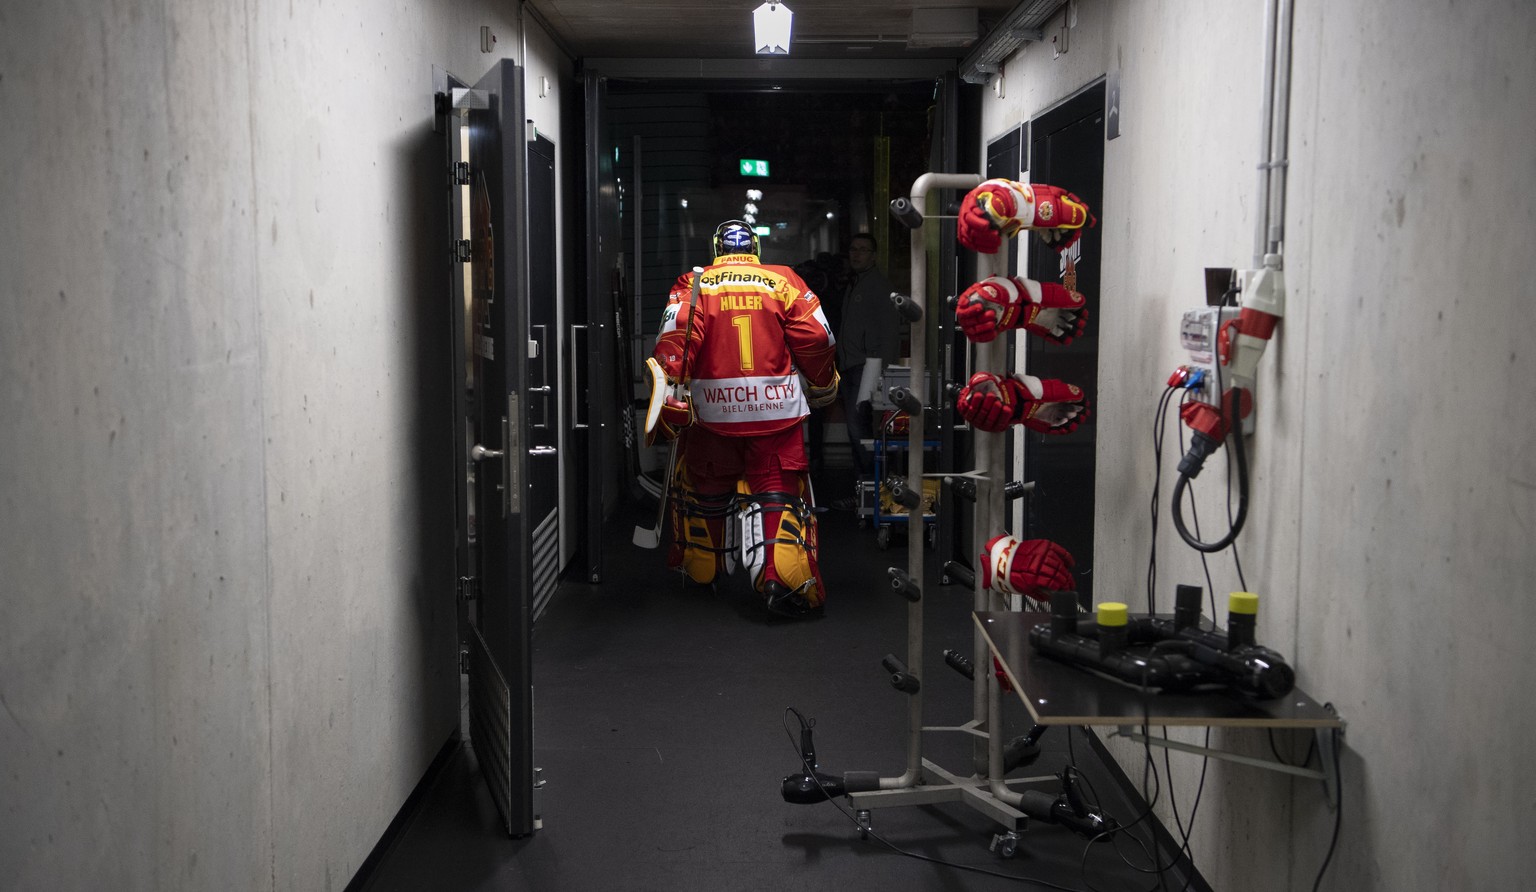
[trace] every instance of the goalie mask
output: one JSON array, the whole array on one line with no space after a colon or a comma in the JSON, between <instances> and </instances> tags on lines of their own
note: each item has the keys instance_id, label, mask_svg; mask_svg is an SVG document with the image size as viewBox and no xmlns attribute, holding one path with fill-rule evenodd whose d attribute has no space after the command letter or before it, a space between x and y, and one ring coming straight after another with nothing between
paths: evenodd
<instances>
[{"instance_id":1,"label":"goalie mask","mask_svg":"<svg viewBox=\"0 0 1536 892\"><path fill-rule=\"evenodd\" d=\"M748 224L739 220L728 220L718 226L713 236L713 250L716 257L729 254L745 254L760 255L760 247L758 237Z\"/></svg>"}]
</instances>

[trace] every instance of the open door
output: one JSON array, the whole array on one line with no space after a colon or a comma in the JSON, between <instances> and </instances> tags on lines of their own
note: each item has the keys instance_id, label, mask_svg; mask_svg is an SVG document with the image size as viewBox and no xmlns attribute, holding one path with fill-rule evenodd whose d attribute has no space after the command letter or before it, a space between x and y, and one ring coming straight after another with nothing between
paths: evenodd
<instances>
[{"instance_id":1,"label":"open door","mask_svg":"<svg viewBox=\"0 0 1536 892\"><path fill-rule=\"evenodd\" d=\"M621 360L619 348L623 325L621 304L618 183L614 169L614 147L607 121L606 78L590 69L585 73L584 220L584 324L576 327L581 349L573 351L573 370L585 380L570 394L574 433L572 442L578 452L571 464L583 480L579 487L579 559L590 583L602 582L605 520L618 501L623 486L633 479L635 431L629 411L628 369ZM622 404L627 409L621 413L614 409Z\"/></svg>"},{"instance_id":2,"label":"open door","mask_svg":"<svg viewBox=\"0 0 1536 892\"><path fill-rule=\"evenodd\" d=\"M528 835L539 826L533 754L531 651L533 572L532 551L533 509L547 501L530 492L532 450L549 448L536 442L529 424L531 377L530 319L527 250L527 181L521 69L504 59L472 88L451 88L447 132L456 265L451 285L457 402L457 449L461 498L458 551L461 600L466 604L463 646L469 688L470 742L510 836Z\"/></svg>"},{"instance_id":3,"label":"open door","mask_svg":"<svg viewBox=\"0 0 1536 892\"><path fill-rule=\"evenodd\" d=\"M527 224L522 242L526 246L527 270L526 313L528 324L527 412L530 424L526 440L529 475L525 491L525 513L532 531L531 552L532 617L535 622L554 596L562 566L559 541L561 496L567 469L559 459L566 440L562 421L563 365L570 361L559 326L558 302L555 144L537 131L528 133L526 144Z\"/></svg>"},{"instance_id":4,"label":"open door","mask_svg":"<svg viewBox=\"0 0 1536 892\"><path fill-rule=\"evenodd\" d=\"M1055 437L1024 431L1024 478L1036 481L1036 489L1027 500L1022 538L1049 538L1063 545L1075 558L1080 601L1086 606L1093 604L1095 458L1096 454L1096 417L1092 414L1071 436ZM1030 171L1031 181L1060 186L1083 198L1100 221L1106 219L1102 203L1103 189L1105 85L1101 81L1030 122ZM1058 281L1085 294L1093 307L1100 295L1102 227L1086 229L1078 242L1058 256L1037 239L1028 240L1029 277L1042 281ZM1042 378L1056 378L1083 387L1092 399L1098 392L1098 313L1090 312L1084 334L1063 347L1037 339L1028 339L1026 372Z\"/></svg>"}]
</instances>

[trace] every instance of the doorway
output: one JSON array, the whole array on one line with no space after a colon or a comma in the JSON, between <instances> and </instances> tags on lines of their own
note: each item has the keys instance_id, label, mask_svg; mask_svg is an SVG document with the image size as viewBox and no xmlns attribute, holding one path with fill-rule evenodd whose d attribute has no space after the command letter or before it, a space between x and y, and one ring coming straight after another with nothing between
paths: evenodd
<instances>
[{"instance_id":1,"label":"doorway","mask_svg":"<svg viewBox=\"0 0 1536 892\"><path fill-rule=\"evenodd\" d=\"M1093 604L1096 421L1093 414L1069 436L1052 436L1020 430L1024 440L1024 474L1037 485L1025 504L1023 538L1048 538L1062 545L1074 556L1080 603L1086 607ZM1028 168L1032 182L1051 184L1072 192L1085 201L1099 220L1106 219L1103 198L1104 118L1105 87L1102 80L1030 121ZM1025 355L1025 372L1041 378L1054 378L1083 387L1091 402L1098 391L1098 313L1090 310L1083 335L1064 346L1030 338ZM1042 281L1058 281L1086 295L1092 308L1101 288L1101 229L1090 227L1074 245L1059 255L1035 238L1028 241L1028 277Z\"/></svg>"},{"instance_id":2,"label":"doorway","mask_svg":"<svg viewBox=\"0 0 1536 892\"><path fill-rule=\"evenodd\" d=\"M603 101L601 112L588 118L601 131L589 137L588 173L606 168L618 217L617 247L588 271L589 283L622 283L615 310L628 342L614 344L623 416L614 427L630 442L649 390L640 367L653 346L670 288L681 272L712 261L710 238L717 224L728 219L744 219L758 231L764 263L793 267L817 293L835 333L839 324L848 244L855 233L873 232L879 245L877 264L898 291L909 288L909 230L889 218L889 199L907 192L913 179L930 168L938 101L933 78L866 83L814 82L781 89L764 85L605 79L587 92ZM852 492L852 458L839 405L815 414L808 426L813 454L828 471L813 476L819 501L827 503ZM639 498L654 490L666 451L633 446L634 460L611 463L604 471L622 476L610 487ZM588 184L589 204L608 195L603 183Z\"/></svg>"}]
</instances>

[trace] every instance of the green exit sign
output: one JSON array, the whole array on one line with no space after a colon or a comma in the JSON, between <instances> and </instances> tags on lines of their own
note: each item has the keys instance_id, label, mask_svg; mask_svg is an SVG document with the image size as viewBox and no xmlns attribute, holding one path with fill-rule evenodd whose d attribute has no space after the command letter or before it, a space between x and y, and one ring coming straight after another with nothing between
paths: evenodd
<instances>
[{"instance_id":1,"label":"green exit sign","mask_svg":"<svg viewBox=\"0 0 1536 892\"><path fill-rule=\"evenodd\" d=\"M767 160L751 159L740 159L740 171L742 176L750 176L765 177L769 176L769 164Z\"/></svg>"}]
</instances>

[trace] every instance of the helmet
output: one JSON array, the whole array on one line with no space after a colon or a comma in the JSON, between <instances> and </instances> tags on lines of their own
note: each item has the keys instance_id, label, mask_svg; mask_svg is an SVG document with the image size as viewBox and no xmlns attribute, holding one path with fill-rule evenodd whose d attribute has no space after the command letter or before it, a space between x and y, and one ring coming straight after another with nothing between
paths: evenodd
<instances>
[{"instance_id":1,"label":"helmet","mask_svg":"<svg viewBox=\"0 0 1536 892\"><path fill-rule=\"evenodd\" d=\"M758 237L748 224L740 220L729 220L720 224L714 232L712 245L716 256L735 253L749 253L755 255L760 254Z\"/></svg>"}]
</instances>

